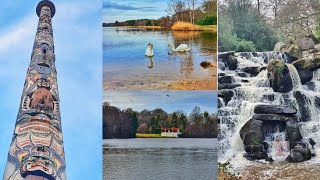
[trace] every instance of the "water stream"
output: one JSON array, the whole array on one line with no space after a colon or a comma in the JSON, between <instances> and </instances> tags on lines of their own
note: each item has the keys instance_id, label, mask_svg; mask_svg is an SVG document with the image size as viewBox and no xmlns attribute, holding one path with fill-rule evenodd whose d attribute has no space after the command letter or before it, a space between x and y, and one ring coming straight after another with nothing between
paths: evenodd
<instances>
[{"instance_id":1,"label":"water stream","mask_svg":"<svg viewBox=\"0 0 320 180\"><path fill-rule=\"evenodd\" d=\"M240 130L251 118L254 113L253 110L255 106L259 104L280 105L285 105L297 108L297 116L300 122L298 124L303 139L307 139L312 138L316 144L314 145L316 157L308 161L314 161L320 157L320 115L319 106L317 99L320 95L320 70L314 71L314 75L312 80L313 88L307 85L302 85L300 79L297 69L293 65L288 63L289 59L286 54L274 52L261 52L257 53L243 52L234 54L237 58L238 63L237 70L229 70L227 66L225 69L219 67L219 74L223 74L223 76L234 76L234 84L240 84L241 86L227 90L233 92L233 96L231 100L226 103L223 98L218 98L222 104L219 109L218 114L220 119L219 152L219 162L224 162L229 161L233 166L235 171L241 171L245 166L249 166L255 163L244 158L243 155L245 154L243 142L240 136ZM243 69L247 67L266 67L271 59L279 59L284 61L288 67L290 76L292 80L293 90L287 93L274 92L269 83L267 70L263 70L256 76L250 76L247 72L245 76ZM268 152L268 156L277 162L283 162L290 153L290 150L285 131L280 131L279 128L273 128L263 141L269 144ZM297 100L294 95L295 91L300 91L304 96L305 108L311 119L306 122L302 121L303 117Z\"/></svg>"}]
</instances>

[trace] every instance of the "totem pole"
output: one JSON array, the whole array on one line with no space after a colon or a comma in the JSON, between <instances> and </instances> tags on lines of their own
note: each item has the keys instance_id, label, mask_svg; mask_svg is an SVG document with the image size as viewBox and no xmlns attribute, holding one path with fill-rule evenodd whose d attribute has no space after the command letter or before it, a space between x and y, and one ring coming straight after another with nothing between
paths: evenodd
<instances>
[{"instance_id":1,"label":"totem pole","mask_svg":"<svg viewBox=\"0 0 320 180\"><path fill-rule=\"evenodd\" d=\"M66 167L64 155L63 141L59 105L59 100L57 80L57 74L56 70L52 26L51 19L55 13L55 6L50 0L42 0L37 6L36 10L39 20L29 67L27 73L18 114L11 144L9 150L7 163L3 179L6 180L65 180L66 176L65 169Z\"/></svg>"}]
</instances>

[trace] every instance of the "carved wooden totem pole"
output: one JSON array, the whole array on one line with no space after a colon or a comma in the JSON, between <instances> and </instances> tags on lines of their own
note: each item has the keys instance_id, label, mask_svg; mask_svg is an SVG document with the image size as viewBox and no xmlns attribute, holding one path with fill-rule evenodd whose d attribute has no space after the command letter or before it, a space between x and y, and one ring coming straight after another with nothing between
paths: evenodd
<instances>
[{"instance_id":1,"label":"carved wooden totem pole","mask_svg":"<svg viewBox=\"0 0 320 180\"><path fill-rule=\"evenodd\" d=\"M55 60L53 36L51 19L55 13L55 6L50 0L43 0L37 6L36 10L39 20L29 67L27 73L19 110L14 131L12 142L9 150L7 163L3 179L6 180L19 180L23 179L30 180L66 180L65 168L66 167L64 155L63 140L61 125L59 106L59 100L57 80L57 74L55 64Z\"/></svg>"}]
</instances>

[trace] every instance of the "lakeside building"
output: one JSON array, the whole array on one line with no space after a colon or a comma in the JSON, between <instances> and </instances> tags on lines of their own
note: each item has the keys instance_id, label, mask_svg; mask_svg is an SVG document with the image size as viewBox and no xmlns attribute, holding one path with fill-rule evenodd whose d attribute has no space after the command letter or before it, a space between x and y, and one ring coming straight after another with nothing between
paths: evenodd
<instances>
[{"instance_id":1,"label":"lakeside building","mask_svg":"<svg viewBox=\"0 0 320 180\"><path fill-rule=\"evenodd\" d=\"M162 128L161 132L161 136L164 137L177 137L175 138L179 137L180 134L182 134L179 129L180 128L168 128L164 127L166 128Z\"/></svg>"}]
</instances>

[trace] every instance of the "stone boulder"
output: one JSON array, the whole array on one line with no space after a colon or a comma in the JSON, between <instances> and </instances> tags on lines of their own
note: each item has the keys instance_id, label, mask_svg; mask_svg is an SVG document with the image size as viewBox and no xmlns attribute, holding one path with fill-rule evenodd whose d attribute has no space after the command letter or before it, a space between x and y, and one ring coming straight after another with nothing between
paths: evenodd
<instances>
[{"instance_id":1,"label":"stone boulder","mask_svg":"<svg viewBox=\"0 0 320 180\"><path fill-rule=\"evenodd\" d=\"M222 84L230 84L234 82L235 81L233 76L221 76L218 78L218 82Z\"/></svg>"},{"instance_id":2,"label":"stone boulder","mask_svg":"<svg viewBox=\"0 0 320 180\"><path fill-rule=\"evenodd\" d=\"M231 90L227 90L228 89L224 90L220 90L218 93L218 97L222 98L225 104L225 105L231 100L234 95L234 92Z\"/></svg>"},{"instance_id":3,"label":"stone boulder","mask_svg":"<svg viewBox=\"0 0 320 180\"><path fill-rule=\"evenodd\" d=\"M289 70L287 66L282 60L271 60L268 65L267 67L268 73L268 77L271 86L275 92L290 92L293 88L293 86L290 74L289 75Z\"/></svg>"},{"instance_id":4,"label":"stone boulder","mask_svg":"<svg viewBox=\"0 0 320 180\"><path fill-rule=\"evenodd\" d=\"M315 50L319 52L320 50L320 44L316 44L314 47Z\"/></svg>"},{"instance_id":5,"label":"stone boulder","mask_svg":"<svg viewBox=\"0 0 320 180\"><path fill-rule=\"evenodd\" d=\"M293 45L289 45L286 51L286 53L290 54L289 59L291 59L290 62L292 62L294 60L298 59L301 55L301 51L299 47L300 46L295 45L291 44Z\"/></svg>"},{"instance_id":6,"label":"stone boulder","mask_svg":"<svg viewBox=\"0 0 320 180\"><path fill-rule=\"evenodd\" d=\"M241 128L240 132L240 136L243 141L245 145L245 146L250 145L257 145L262 144L263 140L263 137L261 132L262 128L262 124L263 122L259 120L251 119Z\"/></svg>"},{"instance_id":7,"label":"stone boulder","mask_svg":"<svg viewBox=\"0 0 320 180\"><path fill-rule=\"evenodd\" d=\"M200 63L200 66L205 69L208 68L213 67L213 64L211 62L207 61L204 61Z\"/></svg>"},{"instance_id":8,"label":"stone boulder","mask_svg":"<svg viewBox=\"0 0 320 180\"><path fill-rule=\"evenodd\" d=\"M281 52L286 48L286 44L282 42L277 42L279 43L276 43L273 51L277 52Z\"/></svg>"},{"instance_id":9,"label":"stone boulder","mask_svg":"<svg viewBox=\"0 0 320 180\"><path fill-rule=\"evenodd\" d=\"M297 109L296 109L292 107L287 106L275 105L262 104L260 105L256 105L254 108L254 113L261 114L276 114L289 115L293 115L297 113ZM274 117L269 117L272 118L284 118L284 116L272 116Z\"/></svg>"},{"instance_id":10,"label":"stone boulder","mask_svg":"<svg viewBox=\"0 0 320 180\"><path fill-rule=\"evenodd\" d=\"M310 148L309 150L308 145L307 143L299 142L301 143L297 143L297 144L292 150L291 148L290 154L288 158L289 162L294 162L296 163L305 161L310 160L312 156L311 153Z\"/></svg>"},{"instance_id":11,"label":"stone boulder","mask_svg":"<svg viewBox=\"0 0 320 180\"><path fill-rule=\"evenodd\" d=\"M257 76L260 72L261 71L260 67L246 67L242 69L242 71L251 75L252 76Z\"/></svg>"},{"instance_id":12,"label":"stone boulder","mask_svg":"<svg viewBox=\"0 0 320 180\"><path fill-rule=\"evenodd\" d=\"M320 68L320 58L315 58L311 60L304 59L298 60L292 63L296 68L298 71L301 70L305 70L314 71Z\"/></svg>"},{"instance_id":13,"label":"stone boulder","mask_svg":"<svg viewBox=\"0 0 320 180\"><path fill-rule=\"evenodd\" d=\"M219 82L218 87L219 90L226 89L233 89L241 86L241 84L220 84Z\"/></svg>"},{"instance_id":14,"label":"stone boulder","mask_svg":"<svg viewBox=\"0 0 320 180\"><path fill-rule=\"evenodd\" d=\"M299 125L297 121L298 120L290 120L286 122L286 130L285 128L286 133L286 137L287 137L289 141L290 149L294 148L296 146L297 142L301 141L302 137L303 138L300 132Z\"/></svg>"},{"instance_id":15,"label":"stone boulder","mask_svg":"<svg viewBox=\"0 0 320 180\"><path fill-rule=\"evenodd\" d=\"M311 121L311 115L309 109L311 107L306 106L309 104L309 99L308 97L304 92L300 91L295 91L293 94L296 99L297 102L299 107L299 111L301 116L301 121L304 122Z\"/></svg>"},{"instance_id":16,"label":"stone boulder","mask_svg":"<svg viewBox=\"0 0 320 180\"><path fill-rule=\"evenodd\" d=\"M314 48L315 44L315 42L313 38L309 37L305 37L301 39L299 43L299 46L302 51L308 50Z\"/></svg>"},{"instance_id":17,"label":"stone boulder","mask_svg":"<svg viewBox=\"0 0 320 180\"><path fill-rule=\"evenodd\" d=\"M238 65L238 61L236 57L231 55L227 58L226 62L227 66L228 66L229 70L236 70Z\"/></svg>"},{"instance_id":18,"label":"stone boulder","mask_svg":"<svg viewBox=\"0 0 320 180\"><path fill-rule=\"evenodd\" d=\"M283 122L289 121L293 121L297 122L298 120L298 118L294 116L289 116L277 114L255 114L252 116L252 120L253 119L264 121L285 121Z\"/></svg>"},{"instance_id":19,"label":"stone boulder","mask_svg":"<svg viewBox=\"0 0 320 180\"><path fill-rule=\"evenodd\" d=\"M230 51L230 52L219 53L218 58L223 59L228 59L229 56L233 56L235 52L234 51Z\"/></svg>"}]
</instances>

